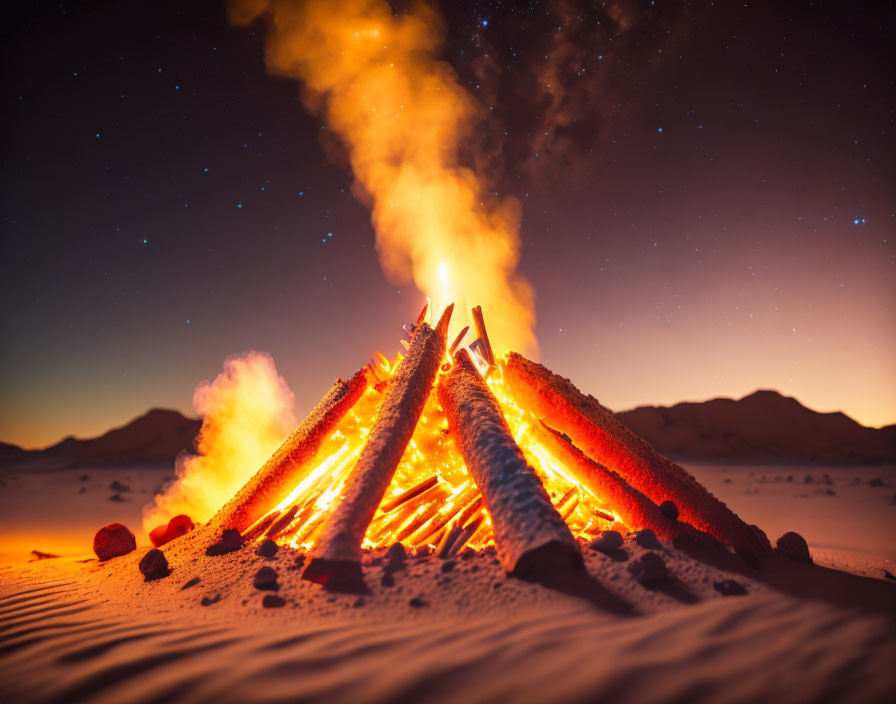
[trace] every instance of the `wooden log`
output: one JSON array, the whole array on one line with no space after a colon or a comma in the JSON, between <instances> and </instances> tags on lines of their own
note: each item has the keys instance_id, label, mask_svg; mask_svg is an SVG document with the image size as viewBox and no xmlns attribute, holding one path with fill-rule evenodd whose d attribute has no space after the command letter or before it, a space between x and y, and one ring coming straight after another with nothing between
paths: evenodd
<instances>
[{"instance_id":1,"label":"wooden log","mask_svg":"<svg viewBox=\"0 0 896 704\"><path fill-rule=\"evenodd\" d=\"M730 545L753 565L772 552L768 539L759 528L747 524L709 492L681 467L661 455L645 441L623 426L614 415L591 396L584 395L568 380L516 353L510 353L503 365L504 380L517 403L539 416L560 433L565 433L582 452L597 463L615 470L625 482L642 493L656 505L670 499L677 506L682 520Z\"/></svg>"},{"instance_id":2,"label":"wooden log","mask_svg":"<svg viewBox=\"0 0 896 704\"><path fill-rule=\"evenodd\" d=\"M555 569L583 569L583 563L576 542L555 508L537 475L526 462L520 449L514 441L497 401L475 367L465 349L456 354L453 369L441 377L438 387L439 400L447 415L450 432L474 481L481 492L493 523L499 560L508 572L525 579L539 579L545 572Z\"/></svg>"},{"instance_id":3,"label":"wooden log","mask_svg":"<svg viewBox=\"0 0 896 704\"><path fill-rule=\"evenodd\" d=\"M671 540L682 534L682 523L672 521L662 514L657 505L643 494L630 486L621 476L589 458L566 437L542 421L532 427L534 436L560 461L577 482L611 507L628 527L634 530L648 528L654 531L660 539ZM602 514L602 518L616 520L612 515Z\"/></svg>"},{"instance_id":4,"label":"wooden log","mask_svg":"<svg viewBox=\"0 0 896 704\"><path fill-rule=\"evenodd\" d=\"M482 527L484 519L481 515L460 530L457 536L450 545L444 551L446 560L458 554L463 547L467 544Z\"/></svg>"},{"instance_id":5,"label":"wooden log","mask_svg":"<svg viewBox=\"0 0 896 704\"><path fill-rule=\"evenodd\" d=\"M466 326L460 331L451 345L449 349L449 354L453 356L456 350L460 345L465 336L469 330L469 326L470 325Z\"/></svg>"},{"instance_id":6,"label":"wooden log","mask_svg":"<svg viewBox=\"0 0 896 704\"><path fill-rule=\"evenodd\" d=\"M379 508L383 513L387 513L391 511L430 489L436 485L439 481L439 476L433 475L420 483L397 496L388 500L382 502Z\"/></svg>"},{"instance_id":7,"label":"wooden log","mask_svg":"<svg viewBox=\"0 0 896 704\"><path fill-rule=\"evenodd\" d=\"M361 574L361 545L366 531L388 487L421 415L446 349L446 334L452 308L448 307L435 329L423 322L415 331L409 351L396 368L384 394L384 398L366 443L350 476L344 492L326 523L313 549L311 559L302 576L308 580L327 585L331 589L350 591L366 591Z\"/></svg>"},{"instance_id":8,"label":"wooden log","mask_svg":"<svg viewBox=\"0 0 896 704\"><path fill-rule=\"evenodd\" d=\"M241 532L277 505L304 477L314 466L314 459L323 440L352 407L365 390L368 382L367 374L362 368L348 381L338 379L320 402L259 470L215 516L210 523L218 535L223 529L233 528Z\"/></svg>"},{"instance_id":9,"label":"wooden log","mask_svg":"<svg viewBox=\"0 0 896 704\"><path fill-rule=\"evenodd\" d=\"M495 367L497 364L488 336L483 317L481 306L476 306L471 311L477 334L481 342L482 346L483 357L490 367Z\"/></svg>"}]
</instances>

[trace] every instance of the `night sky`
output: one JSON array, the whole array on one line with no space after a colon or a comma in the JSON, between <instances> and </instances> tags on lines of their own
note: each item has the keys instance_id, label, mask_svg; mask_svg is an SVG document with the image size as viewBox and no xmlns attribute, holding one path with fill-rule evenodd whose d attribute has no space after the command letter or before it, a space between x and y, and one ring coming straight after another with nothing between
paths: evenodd
<instances>
[{"instance_id":1,"label":"night sky","mask_svg":"<svg viewBox=\"0 0 896 704\"><path fill-rule=\"evenodd\" d=\"M536 292L539 359L612 408L747 394L757 388L775 388L818 410L842 410L868 426L896 422L896 177L893 14L883 3L779 1L735 3L627 2L443 2L445 42L441 52L482 108L483 119L471 130L462 155L497 193L521 200L522 271ZM0 440L40 447L69 434L94 435L158 405L191 412L195 383L218 373L225 357L252 349L269 351L294 392L299 415L309 410L336 377L350 375L377 349L394 355L403 323L414 318L424 299L411 283L388 282L379 264L369 212L351 193L352 176L338 139L302 105L299 82L265 72L263 26L231 27L222 2L27 2L7 9L3 32L2 248L0 258Z\"/></svg>"}]
</instances>

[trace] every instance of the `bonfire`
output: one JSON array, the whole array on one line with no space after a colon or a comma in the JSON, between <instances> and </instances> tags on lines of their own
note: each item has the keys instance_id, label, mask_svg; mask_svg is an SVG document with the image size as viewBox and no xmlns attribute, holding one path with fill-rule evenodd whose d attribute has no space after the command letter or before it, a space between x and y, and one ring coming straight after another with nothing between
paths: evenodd
<instances>
[{"instance_id":1,"label":"bonfire","mask_svg":"<svg viewBox=\"0 0 896 704\"><path fill-rule=\"evenodd\" d=\"M538 581L556 572L583 570L581 546L609 529L625 533L649 528L661 539L727 546L754 564L772 551L764 532L745 523L686 472L622 426L611 412L563 378L513 351L499 360L492 349L481 308L471 310L474 333L466 326L447 344L453 304L436 321L428 303L413 324L405 326L404 350L391 359L380 353L348 380L339 379L293 433L206 527L215 537L238 532L242 543L270 539L311 555L302 577L337 591L366 591L361 565L364 551L399 543L413 551L428 551L448 559L464 549L479 550L494 544L503 569L517 577Z\"/></svg>"}]
</instances>

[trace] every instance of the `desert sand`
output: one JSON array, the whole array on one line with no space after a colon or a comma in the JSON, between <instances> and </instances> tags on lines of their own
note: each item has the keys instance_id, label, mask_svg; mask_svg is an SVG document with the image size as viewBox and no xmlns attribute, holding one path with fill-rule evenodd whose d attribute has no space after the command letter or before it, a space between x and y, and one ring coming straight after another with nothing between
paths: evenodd
<instances>
[{"instance_id":1,"label":"desert sand","mask_svg":"<svg viewBox=\"0 0 896 704\"><path fill-rule=\"evenodd\" d=\"M41 506L52 507L54 493L78 497L86 504L68 539L52 539L59 529L45 530L39 549L89 544L88 518L127 518L134 528L142 501L160 475L149 470L89 472L89 481L61 472L5 479L4 502L6 531L19 530L16 550L6 541L0 577L0 687L5 702L248 702L324 701L329 702L461 701L481 702L890 701L896 693L896 583L883 578L892 561L894 468L731 467L708 465L688 468L737 510L766 527L774 541L779 525L806 532L816 565L775 558L755 571L734 557L715 553L692 556L666 542L650 550L628 536L622 549L610 555L585 549L589 584L550 588L507 577L492 552L467 552L450 564L432 557L409 557L406 568L392 573L391 587L381 552L364 558L369 596L332 594L300 578L299 553L282 547L272 559L259 556L250 548L214 558L203 555L201 530L164 546L172 572L166 578L146 583L136 564L150 547L141 535L135 552L103 563L87 552L37 561L21 548L23 536L40 525ZM627 570L647 551L662 556L672 576L660 585L646 589ZM255 589L252 578L263 565L277 571L277 592ZM125 502L108 502L113 475L130 482ZM717 586L728 579L741 585L747 594L725 596ZM265 608L264 597L282 599L282 606ZM629 614L613 612L621 602Z\"/></svg>"}]
</instances>

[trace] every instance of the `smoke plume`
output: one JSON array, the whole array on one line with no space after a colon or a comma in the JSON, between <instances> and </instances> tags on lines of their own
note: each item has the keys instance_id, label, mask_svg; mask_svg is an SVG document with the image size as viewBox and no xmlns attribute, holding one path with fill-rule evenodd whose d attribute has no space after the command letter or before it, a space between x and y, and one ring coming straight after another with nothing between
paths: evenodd
<instances>
[{"instance_id":1,"label":"smoke plume","mask_svg":"<svg viewBox=\"0 0 896 704\"><path fill-rule=\"evenodd\" d=\"M455 327L465 324L464 313L472 305L483 305L493 345L500 351L512 348L532 354L535 350L533 293L527 281L516 271L520 255L519 204L514 198L493 198L476 173L461 164L459 153L471 143L470 132L482 110L460 83L454 70L437 57L443 35L440 17L422 1L398 14L383 0L290 1L286 0L233 0L229 15L234 24L246 24L261 18L267 26L266 59L269 72L301 80L307 109L320 115L345 144L355 177L354 194L370 206L381 262L386 275L395 282L411 281L432 300L437 312L450 301L457 303Z\"/></svg>"}]
</instances>

